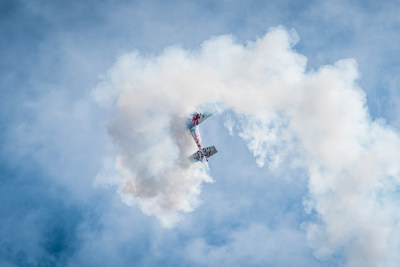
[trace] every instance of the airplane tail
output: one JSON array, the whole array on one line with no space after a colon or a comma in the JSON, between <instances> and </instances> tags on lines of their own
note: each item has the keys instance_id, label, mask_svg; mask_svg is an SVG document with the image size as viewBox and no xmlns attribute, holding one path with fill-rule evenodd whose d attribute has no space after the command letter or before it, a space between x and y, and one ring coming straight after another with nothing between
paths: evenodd
<instances>
[{"instance_id":1,"label":"airplane tail","mask_svg":"<svg viewBox=\"0 0 400 267\"><path fill-rule=\"evenodd\" d=\"M204 162L208 160L208 158L218 152L215 147L216 146L211 146L201 149L204 151L201 151L199 150L189 157L189 159L191 162L195 162L199 161Z\"/></svg>"},{"instance_id":2,"label":"airplane tail","mask_svg":"<svg viewBox=\"0 0 400 267\"><path fill-rule=\"evenodd\" d=\"M211 113L193 113L191 118L189 119L188 123L189 129L195 126L200 124L201 123L213 114Z\"/></svg>"}]
</instances>

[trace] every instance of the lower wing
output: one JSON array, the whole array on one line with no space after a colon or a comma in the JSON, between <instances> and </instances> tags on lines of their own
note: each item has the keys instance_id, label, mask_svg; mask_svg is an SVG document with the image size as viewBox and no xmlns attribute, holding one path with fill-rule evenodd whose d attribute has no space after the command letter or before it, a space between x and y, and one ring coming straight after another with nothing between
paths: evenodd
<instances>
[{"instance_id":1,"label":"lower wing","mask_svg":"<svg viewBox=\"0 0 400 267\"><path fill-rule=\"evenodd\" d=\"M190 161L195 162L199 161L203 162L205 156L206 161L209 157L210 157L216 153L217 153L215 146L212 146L201 149L204 151L201 151L199 150L189 157Z\"/></svg>"}]
</instances>

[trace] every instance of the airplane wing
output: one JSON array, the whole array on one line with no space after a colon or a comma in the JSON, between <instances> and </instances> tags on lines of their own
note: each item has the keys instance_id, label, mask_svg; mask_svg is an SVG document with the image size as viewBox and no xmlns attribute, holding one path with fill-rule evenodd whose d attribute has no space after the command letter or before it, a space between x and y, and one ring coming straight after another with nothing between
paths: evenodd
<instances>
[{"instance_id":1,"label":"airplane wing","mask_svg":"<svg viewBox=\"0 0 400 267\"><path fill-rule=\"evenodd\" d=\"M192 162L203 161L203 158L205 155L206 159L207 159L216 153L217 153L215 146L211 146L209 147L203 148L203 153L199 150L189 157L189 160Z\"/></svg>"},{"instance_id":2,"label":"airplane wing","mask_svg":"<svg viewBox=\"0 0 400 267\"><path fill-rule=\"evenodd\" d=\"M216 152L217 154L217 151L215 147L216 146L211 146L209 147L203 149L203 150L206 157L208 158L215 154Z\"/></svg>"}]
</instances>

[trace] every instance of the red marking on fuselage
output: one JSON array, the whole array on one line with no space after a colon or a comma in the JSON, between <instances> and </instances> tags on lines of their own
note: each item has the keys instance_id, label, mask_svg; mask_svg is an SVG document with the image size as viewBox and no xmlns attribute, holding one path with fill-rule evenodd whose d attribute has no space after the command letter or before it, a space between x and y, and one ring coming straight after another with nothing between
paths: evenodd
<instances>
[{"instance_id":1,"label":"red marking on fuselage","mask_svg":"<svg viewBox=\"0 0 400 267\"><path fill-rule=\"evenodd\" d=\"M202 149L201 139L200 136L199 131L197 126L195 126L195 131L191 132L192 135L194 140L195 140L196 143L200 150L201 149Z\"/></svg>"}]
</instances>

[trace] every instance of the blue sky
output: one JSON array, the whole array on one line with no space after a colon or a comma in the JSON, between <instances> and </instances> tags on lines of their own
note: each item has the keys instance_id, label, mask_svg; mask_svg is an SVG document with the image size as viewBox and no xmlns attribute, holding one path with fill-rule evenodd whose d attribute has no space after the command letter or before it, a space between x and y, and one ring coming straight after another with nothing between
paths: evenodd
<instances>
[{"instance_id":1,"label":"blue sky","mask_svg":"<svg viewBox=\"0 0 400 267\"><path fill-rule=\"evenodd\" d=\"M344 266L366 266L362 255L368 252L372 266L395 266L400 262L396 252L399 245L398 215L398 145L400 121L398 116L400 51L397 45L400 39L399 3L391 1L167 1L76 1L1 1L0 6L0 56L0 85L1 91L0 144L0 266ZM157 82L146 78L165 75L162 81L169 81L167 72L144 72L147 76L137 78L132 69L138 73L155 62L164 62L166 69L175 69L174 60L185 63L190 59L201 67L204 62L217 74L229 78L225 85L235 85L244 80L257 87L262 78L233 80L212 65L226 61L245 62L222 52L226 48L245 47L247 57L256 53L250 44L272 36L270 28L277 27L299 41L285 50L290 59L300 56L306 63L298 83L304 88L321 88L322 93L309 95L308 102L292 102L314 105L317 116L309 118L299 111L287 107L283 97L277 105L294 120L288 129L285 116L271 116L247 110L252 104L233 104L200 125L204 145L215 145L219 151L209 162L212 183L203 182L195 186L189 202L190 212L179 206L172 213L180 217L171 227L164 227L157 203L146 210L147 198L126 200L121 192L121 173L115 168L117 156L124 158L123 168L148 174L151 166L137 158L139 147L146 151L154 137L164 133L165 115L158 115L156 107L187 106L150 96L143 99L156 103L141 109L140 103L130 105L140 91L133 91L133 99L118 87L120 80L126 79L128 84L140 82L152 88L155 95L171 91L179 97L190 91L172 89L167 86L179 84L174 80L163 89L156 88ZM138 127L153 127L141 121L141 117L160 123L142 144L137 140ZM336 86L349 83L350 97L331 102L325 92L335 94ZM335 108L318 113L318 99L327 106L339 107L355 116L335 116ZM209 90L188 78L190 73L183 72L178 81L209 94ZM335 133L314 140L318 150L307 142L315 136L307 131L316 128ZM343 146L343 150L324 149L327 142L342 148L340 141L349 136L356 136ZM358 139L362 147L371 148L355 160L351 149L358 148ZM293 77L284 70L271 63L268 67L286 77ZM265 165L257 164L257 149L266 154ZM207 57L207 43L217 51L215 59ZM371 223L368 210L382 210ZM285 155L277 168L272 164L274 157ZM327 160L315 165L315 154L322 155ZM233 115L233 135L225 127ZM199 80L212 87L213 83L199 74ZM352 199L348 211L340 202ZM334 65L337 61L347 58L356 60ZM334 71L325 73L320 68L327 65ZM276 42L286 45L286 39L277 36ZM330 159L330 155L337 158L343 156L345 163ZM165 165L175 156L165 154ZM126 68L124 59L136 67ZM135 53L139 59L132 58L130 53ZM357 69L359 76L351 74ZM339 214L337 221L332 215Z\"/></svg>"}]
</instances>

